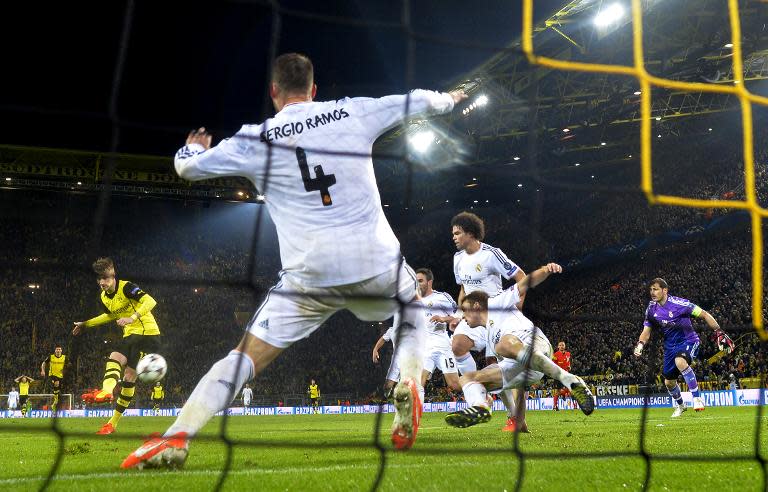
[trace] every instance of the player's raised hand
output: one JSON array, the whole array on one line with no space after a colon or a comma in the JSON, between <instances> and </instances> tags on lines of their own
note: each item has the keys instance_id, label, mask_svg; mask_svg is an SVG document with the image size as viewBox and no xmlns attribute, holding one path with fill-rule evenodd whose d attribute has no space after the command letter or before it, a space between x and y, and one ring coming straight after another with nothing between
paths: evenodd
<instances>
[{"instance_id":1,"label":"player's raised hand","mask_svg":"<svg viewBox=\"0 0 768 492\"><path fill-rule=\"evenodd\" d=\"M548 263L545 267L549 273L562 273L563 270L561 265L560 265L556 263Z\"/></svg>"},{"instance_id":2,"label":"player's raised hand","mask_svg":"<svg viewBox=\"0 0 768 492\"><path fill-rule=\"evenodd\" d=\"M454 105L468 98L468 95L462 90L455 90L448 93L452 96L452 97L454 101Z\"/></svg>"},{"instance_id":3,"label":"player's raised hand","mask_svg":"<svg viewBox=\"0 0 768 492\"><path fill-rule=\"evenodd\" d=\"M74 322L74 327L71 333L75 336L79 335L81 331L84 324L84 322Z\"/></svg>"},{"instance_id":4,"label":"player's raised hand","mask_svg":"<svg viewBox=\"0 0 768 492\"><path fill-rule=\"evenodd\" d=\"M638 341L633 352L635 357L641 357L644 346L644 342L640 341Z\"/></svg>"},{"instance_id":5,"label":"player's raised hand","mask_svg":"<svg viewBox=\"0 0 768 492\"><path fill-rule=\"evenodd\" d=\"M196 130L192 130L188 135L186 141L186 145L195 144L202 145L205 149L209 149L211 146L212 137L210 133L208 133L204 127L202 127Z\"/></svg>"}]
</instances>

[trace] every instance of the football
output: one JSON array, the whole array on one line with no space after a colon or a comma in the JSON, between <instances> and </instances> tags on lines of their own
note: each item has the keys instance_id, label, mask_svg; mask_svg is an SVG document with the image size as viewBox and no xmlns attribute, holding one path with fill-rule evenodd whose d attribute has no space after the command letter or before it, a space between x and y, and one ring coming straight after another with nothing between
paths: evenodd
<instances>
[{"instance_id":1,"label":"football","mask_svg":"<svg viewBox=\"0 0 768 492\"><path fill-rule=\"evenodd\" d=\"M137 378L144 383L153 383L162 379L165 375L167 371L167 363L163 356L156 354L146 354L139 362L136 368L137 374Z\"/></svg>"}]
</instances>

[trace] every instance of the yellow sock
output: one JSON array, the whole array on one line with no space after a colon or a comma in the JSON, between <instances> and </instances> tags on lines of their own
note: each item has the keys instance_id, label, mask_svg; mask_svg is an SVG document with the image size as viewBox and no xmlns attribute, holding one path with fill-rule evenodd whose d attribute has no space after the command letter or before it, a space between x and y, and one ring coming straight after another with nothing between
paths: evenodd
<instances>
[{"instance_id":1,"label":"yellow sock","mask_svg":"<svg viewBox=\"0 0 768 492\"><path fill-rule=\"evenodd\" d=\"M102 391L109 393L112 393L114 389L121 377L122 371L122 367L120 363L113 359L109 359L106 366L104 378L102 385Z\"/></svg>"},{"instance_id":2,"label":"yellow sock","mask_svg":"<svg viewBox=\"0 0 768 492\"><path fill-rule=\"evenodd\" d=\"M115 409L109 422L115 429L122 416L124 411L130 404L133 398L135 391L135 383L129 382L123 382L123 386L117 400Z\"/></svg>"}]
</instances>

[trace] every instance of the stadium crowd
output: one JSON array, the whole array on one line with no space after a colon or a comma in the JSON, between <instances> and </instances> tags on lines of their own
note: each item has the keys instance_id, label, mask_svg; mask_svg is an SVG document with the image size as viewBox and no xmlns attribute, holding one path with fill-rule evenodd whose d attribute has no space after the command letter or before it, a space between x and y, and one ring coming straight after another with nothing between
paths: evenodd
<instances>
[{"instance_id":1,"label":"stadium crowd","mask_svg":"<svg viewBox=\"0 0 768 492\"><path fill-rule=\"evenodd\" d=\"M119 219L105 226L98 251L85 247L91 235L92 199L41 193L14 199L32 201L31 211L24 214L5 206L0 217L0 266L4 280L0 285L0 335L3 341L0 368L0 392L8 393L14 378L23 373L38 378L40 362L59 343L70 357L64 392L77 394L100 383L106 357L121 334L115 325L96 328L77 338L70 336L72 322L99 315L98 290L90 265L96 255L114 257L119 276L137 283L159 302L154 312L163 334L163 352L171 366L166 382L167 401L180 404L206 369L239 339L244 325L275 279L280 265L272 237L258 236L264 244L253 255L252 216L241 223L216 219L224 212L195 205L114 197L114 215L125 220L137 214L152 218L151 223L126 235ZM610 384L655 383L659 369L660 342L641 360L631 356L648 300L647 280L661 275L670 283L670 293L688 298L710 311L737 343L737 352L708 364L706 360L717 352L702 323L700 380L724 384L731 373L740 379L767 373L766 358L751 327L750 236L744 223L727 230L669 244L652 245L604 264L566 270L530 293L524 308L554 344L564 339L573 355L573 371ZM733 211L648 206L642 194L547 192L538 231L530 218L532 204L520 204L521 211L510 213L510 206L467 206L487 220L486 242L501 248L527 272L547 261L580 257L600 248L704 224ZM361 401L373 394L384 378L388 356L376 367L370 361L370 349L387 324L362 323L346 312L332 318L323 329L293 346L253 383L254 397L284 400L284 395L303 393L311 376L329 392L353 394ZM430 267L436 274L435 288L456 296L458 289L453 280L450 217L460 210L448 206L421 214L388 211L405 256L413 267ZM690 197L743 199L743 176L733 150L710 152L706 160L685 159L672 147L659 150L659 157L681 165L664 167L657 190ZM446 396L436 376L431 397ZM768 183L764 164L758 168L759 183ZM766 186L760 185L760 201L766 204ZM764 162L768 156L760 150L757 161ZM678 183L681 189L672 190L668 183ZM42 384L32 391L43 392Z\"/></svg>"}]
</instances>

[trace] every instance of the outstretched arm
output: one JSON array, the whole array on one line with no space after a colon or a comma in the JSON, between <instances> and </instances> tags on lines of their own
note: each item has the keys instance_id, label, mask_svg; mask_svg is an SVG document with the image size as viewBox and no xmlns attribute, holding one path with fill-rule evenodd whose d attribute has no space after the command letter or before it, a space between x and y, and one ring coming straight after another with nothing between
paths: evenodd
<instances>
[{"instance_id":1,"label":"outstretched arm","mask_svg":"<svg viewBox=\"0 0 768 492\"><path fill-rule=\"evenodd\" d=\"M516 284L518 289L519 295L522 299L525 295L528 289L534 288L548 278L552 273L562 273L562 267L556 263L548 263L527 275Z\"/></svg>"},{"instance_id":2,"label":"outstretched arm","mask_svg":"<svg viewBox=\"0 0 768 492\"><path fill-rule=\"evenodd\" d=\"M651 327L645 325L639 337L638 341L634 350L634 354L636 357L640 357L642 353L644 347L647 343L650 338L651 332Z\"/></svg>"},{"instance_id":3,"label":"outstretched arm","mask_svg":"<svg viewBox=\"0 0 768 492\"><path fill-rule=\"evenodd\" d=\"M373 363L378 363L380 360L379 350L386 342L383 336L381 336L377 341L372 350L372 357Z\"/></svg>"}]
</instances>

